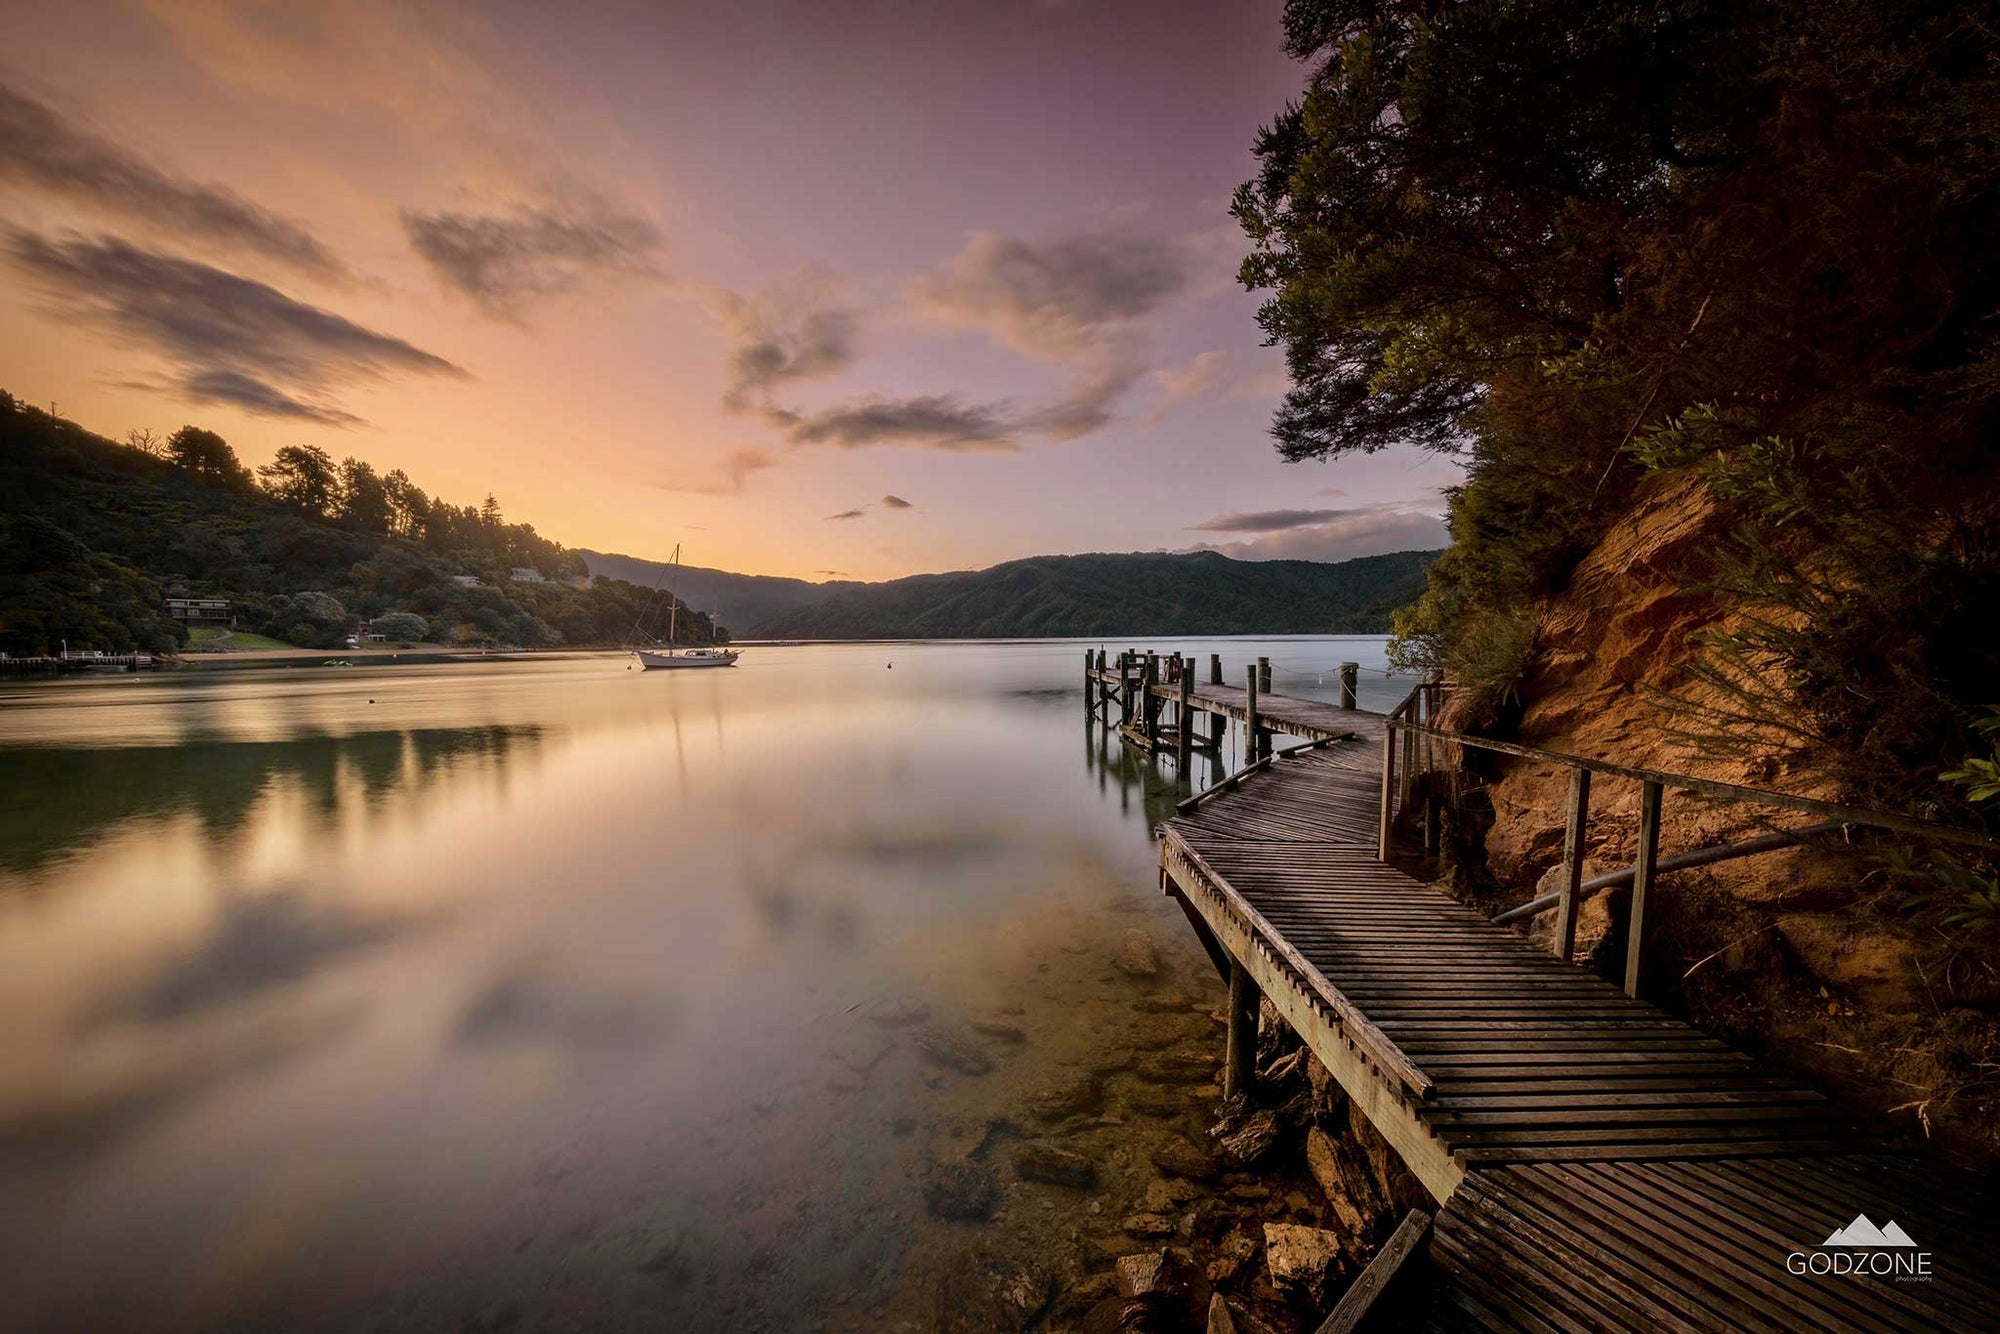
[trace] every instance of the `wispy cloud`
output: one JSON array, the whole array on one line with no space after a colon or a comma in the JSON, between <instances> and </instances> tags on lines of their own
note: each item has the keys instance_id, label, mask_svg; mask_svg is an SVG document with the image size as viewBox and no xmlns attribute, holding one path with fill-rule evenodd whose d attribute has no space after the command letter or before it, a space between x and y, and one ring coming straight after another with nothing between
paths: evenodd
<instances>
[{"instance_id":1,"label":"wispy cloud","mask_svg":"<svg viewBox=\"0 0 2000 1334\"><path fill-rule=\"evenodd\" d=\"M656 259L664 244L659 230L645 218L595 204L526 206L499 213L402 211L401 219L410 243L444 285L473 300L487 315L512 322L521 321L530 302L567 294L606 279L657 278Z\"/></svg>"},{"instance_id":2,"label":"wispy cloud","mask_svg":"<svg viewBox=\"0 0 2000 1334\"><path fill-rule=\"evenodd\" d=\"M1063 360L1099 352L1105 339L1150 314L1187 286L1189 260L1177 244L1163 238L1133 234L1092 234L1036 243L991 232L973 233L962 252L941 272L919 280L912 290L920 308L948 323L988 332L1027 355L1050 360Z\"/></svg>"},{"instance_id":3,"label":"wispy cloud","mask_svg":"<svg viewBox=\"0 0 2000 1334\"><path fill-rule=\"evenodd\" d=\"M303 224L264 209L224 186L173 175L152 164L131 149L77 125L48 106L0 84L0 183L78 202L200 246L246 249L322 278L342 278L345 271L340 262Z\"/></svg>"},{"instance_id":4,"label":"wispy cloud","mask_svg":"<svg viewBox=\"0 0 2000 1334\"><path fill-rule=\"evenodd\" d=\"M1360 512L1340 509L1276 509L1272 510L1229 513L1191 526L1191 530L1226 533L1256 532L1261 533L1281 531L1327 523Z\"/></svg>"},{"instance_id":5,"label":"wispy cloud","mask_svg":"<svg viewBox=\"0 0 2000 1334\"><path fill-rule=\"evenodd\" d=\"M1000 407L964 404L950 396L929 395L905 398L873 398L808 413L779 409L768 409L764 415L796 445L830 444L844 449L874 445L896 445L947 451L1011 451L1019 448L1013 438L1015 428Z\"/></svg>"},{"instance_id":6,"label":"wispy cloud","mask_svg":"<svg viewBox=\"0 0 2000 1334\"><path fill-rule=\"evenodd\" d=\"M905 510L914 508L913 503L893 494L889 494L882 497L880 503L886 508L898 510Z\"/></svg>"},{"instance_id":7,"label":"wispy cloud","mask_svg":"<svg viewBox=\"0 0 2000 1334\"><path fill-rule=\"evenodd\" d=\"M826 516L827 520L850 520L863 517L866 512L866 507L847 510Z\"/></svg>"},{"instance_id":8,"label":"wispy cloud","mask_svg":"<svg viewBox=\"0 0 2000 1334\"><path fill-rule=\"evenodd\" d=\"M1270 560L1285 559L1335 561L1401 550L1433 550L1447 545L1448 532L1437 514L1415 505L1394 503L1339 510L1279 510L1238 513L1193 526L1196 531L1253 534L1244 541L1198 544L1195 550L1213 550L1240 560Z\"/></svg>"},{"instance_id":9,"label":"wispy cloud","mask_svg":"<svg viewBox=\"0 0 2000 1334\"><path fill-rule=\"evenodd\" d=\"M6 258L38 287L60 317L97 325L119 338L160 355L177 369L174 387L187 402L228 403L262 415L342 425L357 421L325 397L336 386L406 374L466 378L463 369L400 338L368 329L330 311L295 300L275 288L208 265L148 250L116 237L51 239L17 230L6 235Z\"/></svg>"},{"instance_id":10,"label":"wispy cloud","mask_svg":"<svg viewBox=\"0 0 2000 1334\"><path fill-rule=\"evenodd\" d=\"M704 495L733 495L743 492L751 475L775 466L776 461L768 451L754 448L740 448L728 452L712 468L675 475L666 479L652 478L648 480L665 490Z\"/></svg>"},{"instance_id":11,"label":"wispy cloud","mask_svg":"<svg viewBox=\"0 0 2000 1334\"><path fill-rule=\"evenodd\" d=\"M821 273L806 272L757 292L744 294L713 286L700 289L700 300L728 334L731 346L723 404L730 412L772 409L774 391L796 383L821 379L845 369L855 358L856 312L837 303L832 283Z\"/></svg>"}]
</instances>

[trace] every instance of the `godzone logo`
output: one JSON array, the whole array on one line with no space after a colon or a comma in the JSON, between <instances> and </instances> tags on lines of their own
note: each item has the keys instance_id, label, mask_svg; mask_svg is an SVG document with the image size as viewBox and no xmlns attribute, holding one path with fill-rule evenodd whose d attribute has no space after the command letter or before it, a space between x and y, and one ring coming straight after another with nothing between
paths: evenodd
<instances>
[{"instance_id":1,"label":"godzone logo","mask_svg":"<svg viewBox=\"0 0 2000 1334\"><path fill-rule=\"evenodd\" d=\"M1833 1232L1817 1249L1791 1252L1786 1261L1788 1270L1796 1275L1853 1275L1891 1277L1900 1281L1929 1281L1931 1257L1893 1220L1879 1227L1864 1214L1858 1214L1851 1223Z\"/></svg>"}]
</instances>

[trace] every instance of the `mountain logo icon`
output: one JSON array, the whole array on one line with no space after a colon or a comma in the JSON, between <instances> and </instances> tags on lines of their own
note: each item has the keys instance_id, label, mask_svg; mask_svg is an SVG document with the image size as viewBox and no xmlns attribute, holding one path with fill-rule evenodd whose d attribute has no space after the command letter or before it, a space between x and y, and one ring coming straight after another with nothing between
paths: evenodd
<instances>
[{"instance_id":1,"label":"mountain logo icon","mask_svg":"<svg viewBox=\"0 0 2000 1334\"><path fill-rule=\"evenodd\" d=\"M1864 1214L1858 1214L1850 1224L1835 1231L1822 1243L1822 1247L1876 1248L1893 1247L1915 1248L1918 1244L1892 1220L1879 1227Z\"/></svg>"}]
</instances>

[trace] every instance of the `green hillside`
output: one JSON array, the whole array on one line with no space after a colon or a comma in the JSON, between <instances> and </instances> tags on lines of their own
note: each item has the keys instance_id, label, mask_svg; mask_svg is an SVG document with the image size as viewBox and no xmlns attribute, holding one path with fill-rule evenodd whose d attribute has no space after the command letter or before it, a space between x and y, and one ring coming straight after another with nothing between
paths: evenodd
<instances>
[{"instance_id":1,"label":"green hillside","mask_svg":"<svg viewBox=\"0 0 2000 1334\"><path fill-rule=\"evenodd\" d=\"M481 507L458 507L424 494L398 471L383 475L352 459L337 463L316 451L292 450L253 478L219 435L188 426L166 440L118 444L0 392L0 652L32 656L59 649L172 652L186 644L188 631L165 614L169 597L222 597L231 601L239 629L295 645L339 648L364 620L404 613L381 628L399 638L454 645L546 646L621 642L648 606L647 627L657 631L669 604L646 589L605 578L587 584L583 561L526 524L506 522L491 496ZM712 642L708 617L684 613L678 623L682 643Z\"/></svg>"},{"instance_id":2,"label":"green hillside","mask_svg":"<svg viewBox=\"0 0 2000 1334\"><path fill-rule=\"evenodd\" d=\"M979 571L916 576L880 584L834 589L815 602L782 611L750 626L746 633L757 638L942 638L1271 633L1386 633L1393 611L1421 593L1433 552L1400 552L1332 564L1301 561L1239 562L1215 553L1048 556L1014 561Z\"/></svg>"}]
</instances>

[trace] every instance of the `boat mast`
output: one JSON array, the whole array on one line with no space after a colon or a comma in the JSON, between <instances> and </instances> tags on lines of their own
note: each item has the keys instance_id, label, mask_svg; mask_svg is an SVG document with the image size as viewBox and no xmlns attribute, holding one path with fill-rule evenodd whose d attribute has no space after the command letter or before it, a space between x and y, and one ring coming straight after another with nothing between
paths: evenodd
<instances>
[{"instance_id":1,"label":"boat mast","mask_svg":"<svg viewBox=\"0 0 2000 1334\"><path fill-rule=\"evenodd\" d=\"M679 603L677 590L670 589L670 627L667 643L668 651L673 652L676 636L677 614ZM680 558L680 544L676 544L670 564L677 570Z\"/></svg>"}]
</instances>

